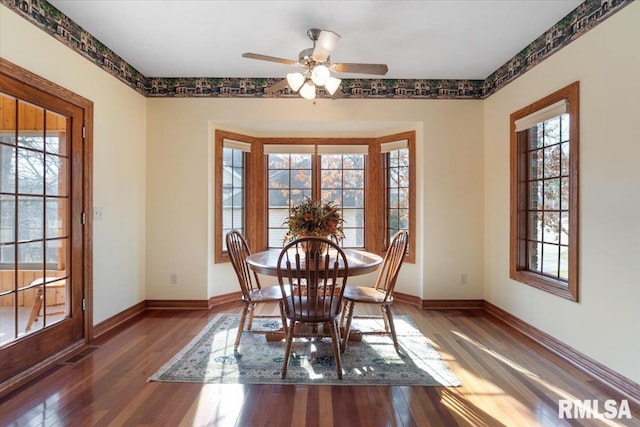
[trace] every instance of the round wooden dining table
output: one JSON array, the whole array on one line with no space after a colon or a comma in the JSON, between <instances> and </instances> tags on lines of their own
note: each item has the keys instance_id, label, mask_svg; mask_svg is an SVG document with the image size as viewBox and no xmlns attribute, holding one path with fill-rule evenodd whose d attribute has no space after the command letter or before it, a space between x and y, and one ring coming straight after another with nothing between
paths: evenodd
<instances>
[{"instance_id":1,"label":"round wooden dining table","mask_svg":"<svg viewBox=\"0 0 640 427\"><path fill-rule=\"evenodd\" d=\"M348 276L354 276L366 274L377 270L382 262L382 258L375 254L361 250L349 249L343 249L347 259L348 271ZM271 276L277 276L277 264L281 249L271 249L264 251L255 253L247 257L246 261L253 270L258 273ZM339 274L344 274L344 268L339 264Z\"/></svg>"}]
</instances>

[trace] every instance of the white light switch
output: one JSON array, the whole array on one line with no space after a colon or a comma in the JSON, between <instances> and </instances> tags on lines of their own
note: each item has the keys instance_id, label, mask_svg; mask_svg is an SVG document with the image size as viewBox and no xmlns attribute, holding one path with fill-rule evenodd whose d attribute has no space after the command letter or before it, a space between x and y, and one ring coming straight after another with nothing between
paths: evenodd
<instances>
[{"instance_id":1,"label":"white light switch","mask_svg":"<svg viewBox=\"0 0 640 427\"><path fill-rule=\"evenodd\" d=\"M103 208L101 207L94 207L94 213L93 211L95 221L102 221L103 219Z\"/></svg>"}]
</instances>

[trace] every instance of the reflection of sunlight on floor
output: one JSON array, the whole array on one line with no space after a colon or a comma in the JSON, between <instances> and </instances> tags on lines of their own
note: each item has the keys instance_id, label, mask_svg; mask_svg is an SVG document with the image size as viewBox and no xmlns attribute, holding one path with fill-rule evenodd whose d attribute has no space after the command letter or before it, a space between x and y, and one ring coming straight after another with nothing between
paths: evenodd
<instances>
[{"instance_id":1,"label":"reflection of sunlight on floor","mask_svg":"<svg viewBox=\"0 0 640 427\"><path fill-rule=\"evenodd\" d=\"M484 364L478 365L477 360L472 363L483 370L482 377L458 365L454 371L461 377L462 382L469 391L469 395L480 396L484 395L492 398L482 402L478 405L486 409L488 404L500 402L501 410L495 413L507 413L505 408L512 407L514 413L521 417L525 414L529 415L526 420L536 425L543 421L558 421L558 412L550 411L547 405L532 410L518 401L506 391L498 387L490 380L492 373L482 368L491 368ZM473 346L473 353L483 354L505 366L526 378L541 387L550 398L559 402L560 399L579 400L585 397L578 397L547 381L538 374L531 371L520 364L457 331L452 331L452 333L469 345ZM462 401L457 395L457 391L451 392L445 389L442 395L443 402L460 416L474 425L484 425L469 407L469 402ZM524 384L518 383L510 383L511 387L518 388L519 393L537 395L536 391L531 389ZM619 426L622 425L612 420L600 419L601 425ZM520 418L515 420L501 420L509 425L509 421L521 423L525 421ZM590 411L588 407L586 412L594 416L599 415L594 411ZM473 377L465 383L464 377Z\"/></svg>"}]
</instances>

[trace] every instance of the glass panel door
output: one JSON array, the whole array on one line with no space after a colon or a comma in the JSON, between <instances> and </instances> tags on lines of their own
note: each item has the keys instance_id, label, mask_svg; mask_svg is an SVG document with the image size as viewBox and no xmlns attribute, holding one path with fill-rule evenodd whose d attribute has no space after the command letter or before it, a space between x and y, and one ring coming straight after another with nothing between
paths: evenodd
<instances>
[{"instance_id":1,"label":"glass panel door","mask_svg":"<svg viewBox=\"0 0 640 427\"><path fill-rule=\"evenodd\" d=\"M69 214L70 195L69 190L70 163L67 139L67 117L4 94L0 94L1 127L0 134L0 346L56 324L69 316L69 274L68 270L70 237Z\"/></svg>"}]
</instances>

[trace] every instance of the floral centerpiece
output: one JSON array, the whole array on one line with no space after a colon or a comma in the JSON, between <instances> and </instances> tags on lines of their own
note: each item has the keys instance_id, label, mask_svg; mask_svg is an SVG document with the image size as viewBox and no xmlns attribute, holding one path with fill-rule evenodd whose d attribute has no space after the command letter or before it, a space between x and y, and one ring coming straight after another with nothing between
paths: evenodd
<instances>
[{"instance_id":1,"label":"floral centerpiece","mask_svg":"<svg viewBox=\"0 0 640 427\"><path fill-rule=\"evenodd\" d=\"M288 226L289 230L285 236L285 241L287 242L297 238L311 236L328 238L333 237L340 240L344 238L343 225L344 221L340 214L337 206L332 202L325 203L306 197L302 204L292 207L288 218L284 221L284 225Z\"/></svg>"}]
</instances>

